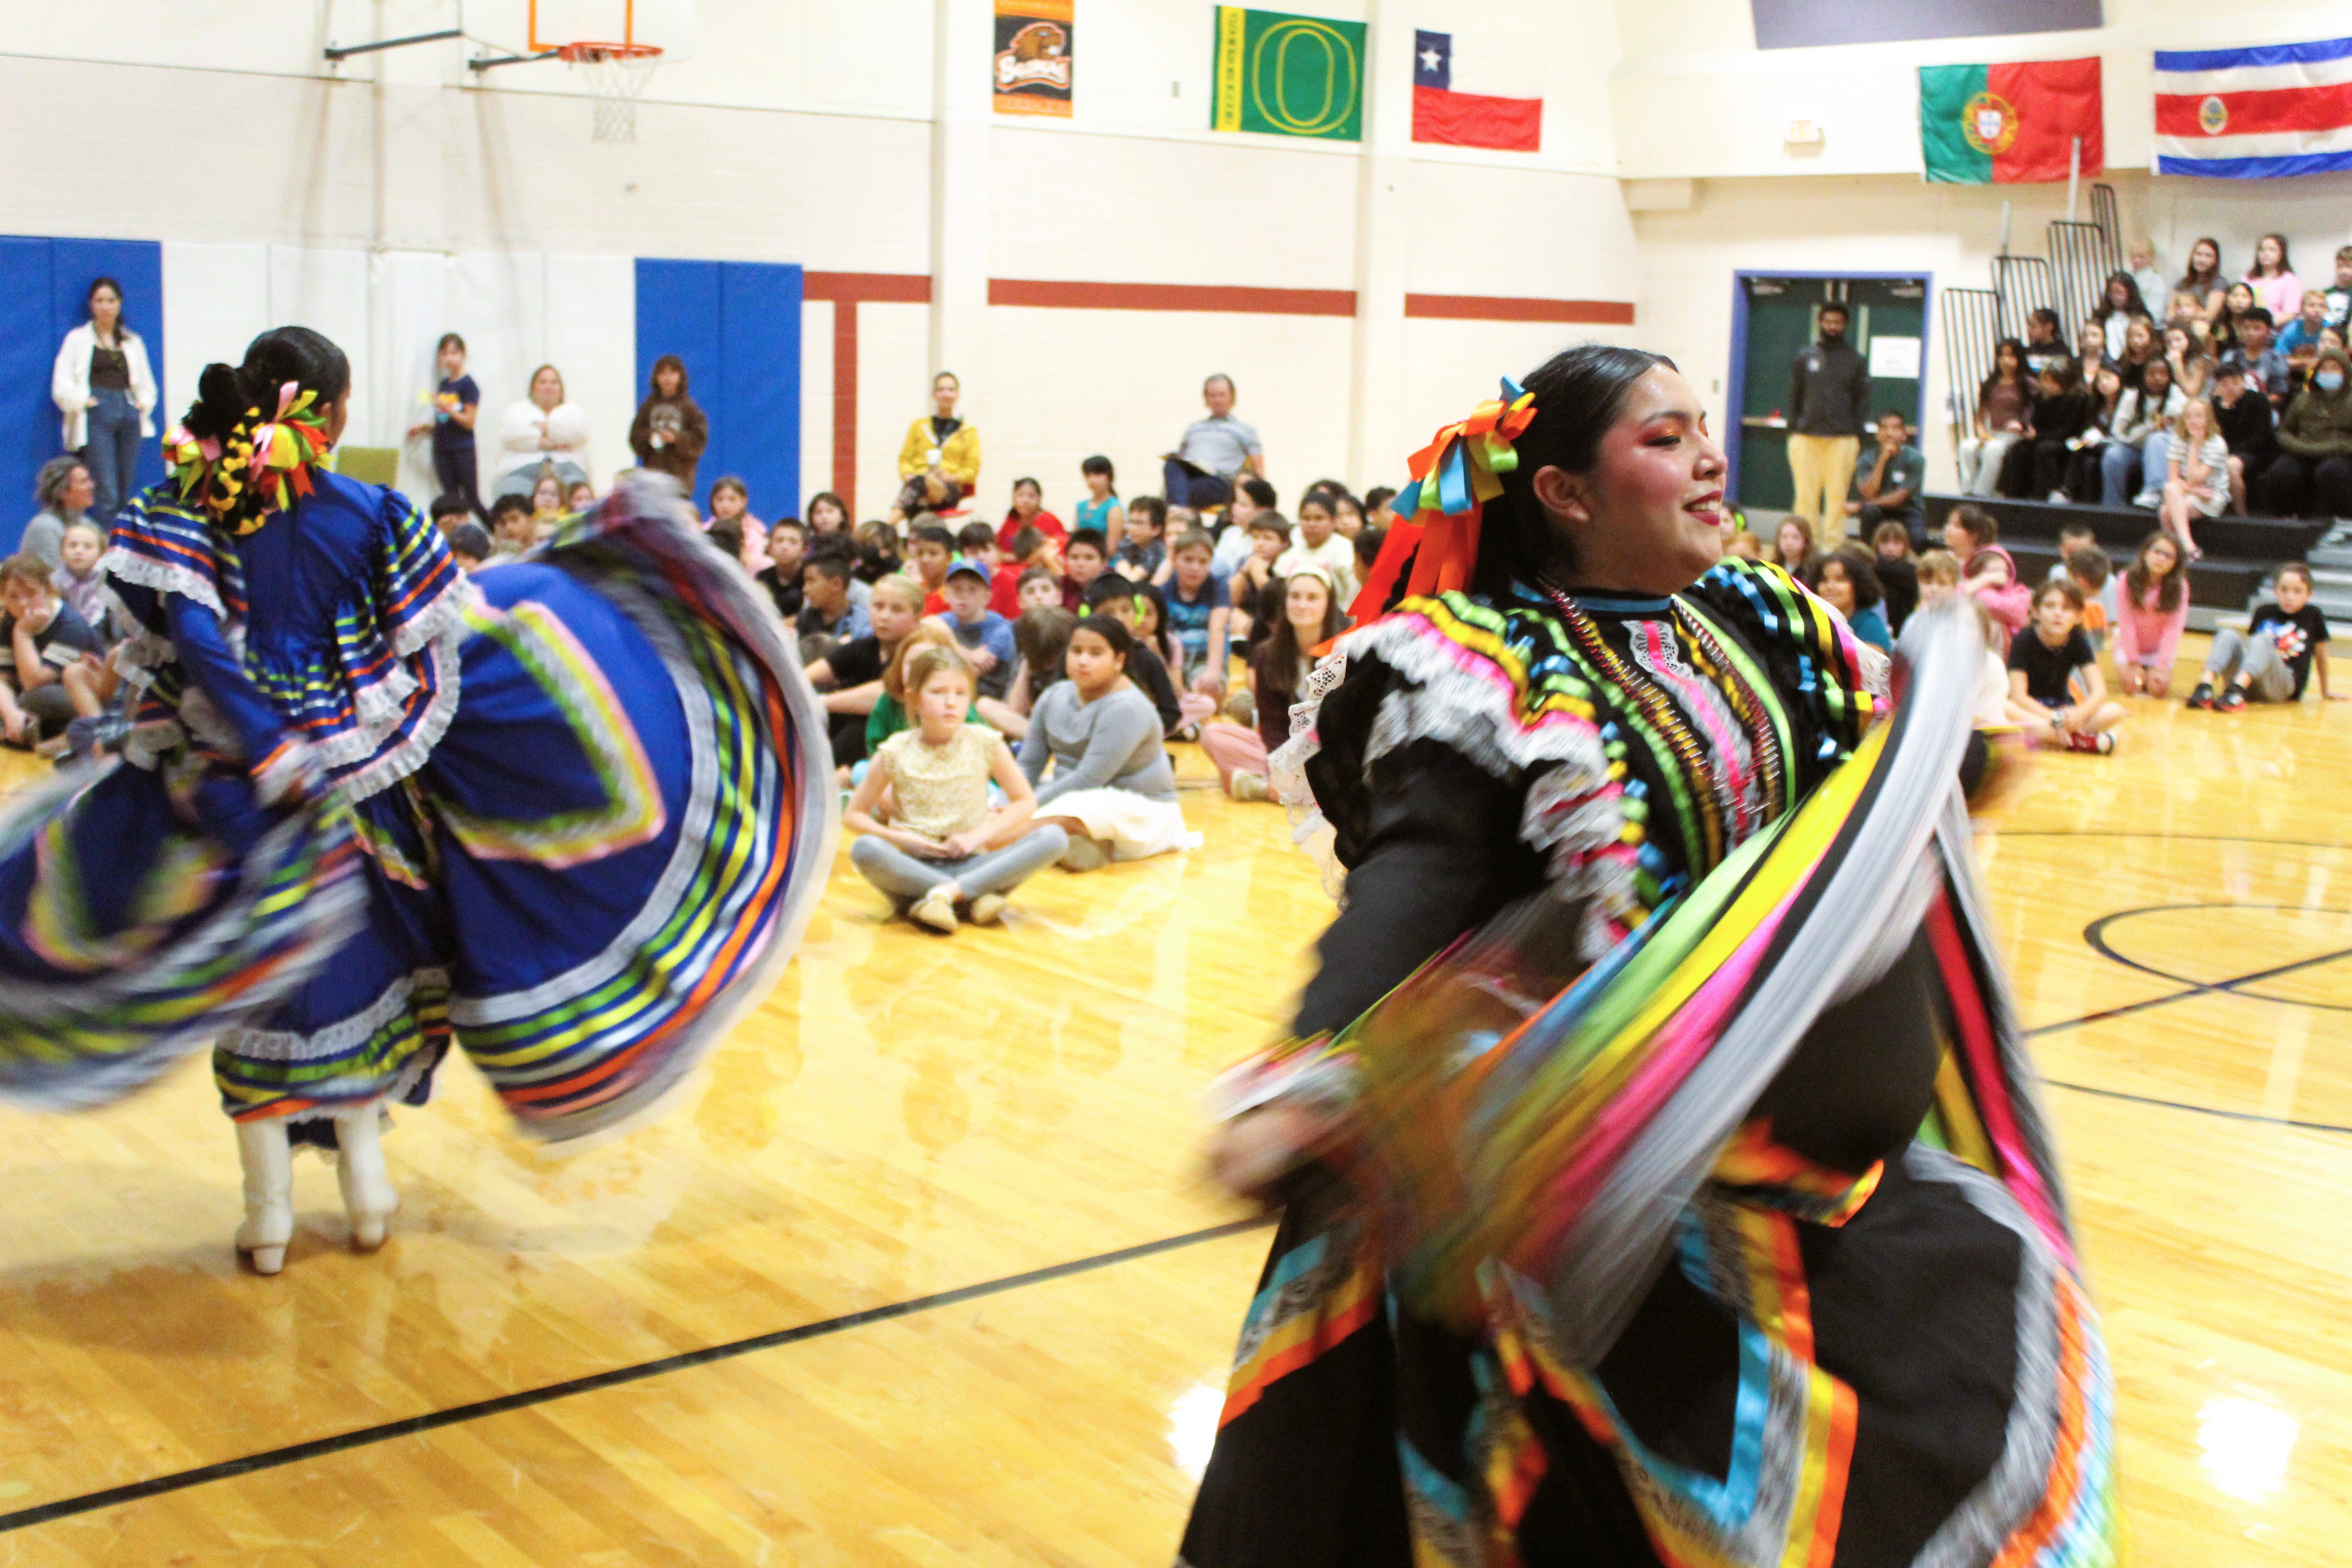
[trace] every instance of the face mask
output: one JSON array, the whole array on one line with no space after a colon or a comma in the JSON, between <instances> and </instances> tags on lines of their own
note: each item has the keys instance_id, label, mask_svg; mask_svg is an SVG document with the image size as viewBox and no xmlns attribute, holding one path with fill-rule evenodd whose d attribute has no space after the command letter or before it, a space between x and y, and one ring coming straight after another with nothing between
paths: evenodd
<instances>
[{"instance_id":1,"label":"face mask","mask_svg":"<svg viewBox=\"0 0 2352 1568\"><path fill-rule=\"evenodd\" d=\"M2320 390L2332 394L2341 389L2345 384L2345 376L2340 371L2328 370L2320 373L2314 378Z\"/></svg>"}]
</instances>

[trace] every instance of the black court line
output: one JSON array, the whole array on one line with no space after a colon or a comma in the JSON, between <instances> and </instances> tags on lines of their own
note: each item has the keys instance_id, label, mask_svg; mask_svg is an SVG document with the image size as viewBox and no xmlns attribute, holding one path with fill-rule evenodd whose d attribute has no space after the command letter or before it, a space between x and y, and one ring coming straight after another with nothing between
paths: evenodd
<instances>
[{"instance_id":1,"label":"black court line","mask_svg":"<svg viewBox=\"0 0 2352 1568\"><path fill-rule=\"evenodd\" d=\"M0 1533L453 1426L975 1300L1272 1226L1273 1216L1257 1216L1018 1274L522 1391L0 1514ZM2194 984L2179 992L2024 1030L2026 1037L2082 1026L2209 994L2234 994L2235 987L2352 955L2351 948L2222 982ZM2275 1118L2045 1079L2049 1088L2235 1120L2321 1131L2352 1133L2352 1128ZM2010 837L2121 837L2274 845L2281 847L2346 849L2352 846L2332 843L2127 831L2027 830L2006 831ZM2137 911L2128 910L2104 918L2098 924Z\"/></svg>"},{"instance_id":2,"label":"black court line","mask_svg":"<svg viewBox=\"0 0 2352 1568\"><path fill-rule=\"evenodd\" d=\"M2171 1109L2236 1121L2310 1131L2352 1135L2352 1126L2278 1117L2264 1113L2231 1110L2137 1094L2127 1091L2045 1078L2041 1080L2046 1087L2153 1107Z\"/></svg>"},{"instance_id":3,"label":"black court line","mask_svg":"<svg viewBox=\"0 0 2352 1568\"><path fill-rule=\"evenodd\" d=\"M2030 1038L2126 1016L2200 996L2221 994L2287 1005L2331 1006L2242 991L2241 987L2352 957L2352 948L2329 952L2222 981L2197 982L2147 965L2116 952L2105 937L2105 928L2114 922L2140 914L2242 908L2332 913L2346 912L2299 905L2194 903L2145 907L2116 911L2092 921L2082 935L2093 951L2124 967L2185 986L2179 991L2022 1030L2021 1037ZM2243 1121L2314 1131L2352 1134L2352 1126L2305 1121L2171 1100L2044 1077L2042 1081L2049 1087L2108 1099ZM2170 837L2158 835L2116 833L2110 837Z\"/></svg>"},{"instance_id":4,"label":"black court line","mask_svg":"<svg viewBox=\"0 0 2352 1568\"><path fill-rule=\"evenodd\" d=\"M1273 1226L1272 1215L1248 1218L1021 1273L584 1376L541 1387L467 1404L0 1514L0 1533L541 1405L1024 1288Z\"/></svg>"}]
</instances>

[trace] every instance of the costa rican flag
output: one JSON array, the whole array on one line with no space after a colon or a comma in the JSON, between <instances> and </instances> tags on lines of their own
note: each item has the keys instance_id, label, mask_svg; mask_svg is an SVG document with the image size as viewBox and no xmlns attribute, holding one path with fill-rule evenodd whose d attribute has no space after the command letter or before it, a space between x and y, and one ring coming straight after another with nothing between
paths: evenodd
<instances>
[{"instance_id":1,"label":"costa rican flag","mask_svg":"<svg viewBox=\"0 0 2352 1568\"><path fill-rule=\"evenodd\" d=\"M2239 179L2280 177L2352 169L2352 37L2315 42L2245 48L2155 52L2155 140L2158 173Z\"/></svg>"}]
</instances>

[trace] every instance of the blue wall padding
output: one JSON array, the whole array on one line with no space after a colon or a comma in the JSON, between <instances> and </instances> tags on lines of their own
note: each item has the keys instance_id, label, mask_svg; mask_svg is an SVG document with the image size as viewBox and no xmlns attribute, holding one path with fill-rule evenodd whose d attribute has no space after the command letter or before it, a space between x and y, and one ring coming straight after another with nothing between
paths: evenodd
<instances>
[{"instance_id":1,"label":"blue wall padding","mask_svg":"<svg viewBox=\"0 0 2352 1568\"><path fill-rule=\"evenodd\" d=\"M52 366L63 334L88 319L84 302L92 279L111 275L124 289L126 320L142 339L160 391L165 374L161 245L152 241L0 237L0 544L12 551L36 509L32 489L40 465L62 451L61 415L49 396ZM160 443L152 437L143 444L137 482L148 486L164 477ZM154 416L159 432L176 421L176 412L158 406Z\"/></svg>"},{"instance_id":2,"label":"blue wall padding","mask_svg":"<svg viewBox=\"0 0 2352 1568\"><path fill-rule=\"evenodd\" d=\"M637 259L635 335L639 396L649 387L652 364L664 353L676 353L687 364L691 391L710 422L710 441L698 469L695 504L708 513L709 486L723 474L745 479L755 515L764 518L799 514L801 336L803 268L789 264Z\"/></svg>"}]
</instances>

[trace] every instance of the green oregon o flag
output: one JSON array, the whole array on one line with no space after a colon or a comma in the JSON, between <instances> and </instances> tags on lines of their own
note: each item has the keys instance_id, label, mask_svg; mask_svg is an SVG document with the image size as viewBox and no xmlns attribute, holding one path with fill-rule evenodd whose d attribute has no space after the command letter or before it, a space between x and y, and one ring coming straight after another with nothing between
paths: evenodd
<instances>
[{"instance_id":1,"label":"green oregon o flag","mask_svg":"<svg viewBox=\"0 0 2352 1568\"><path fill-rule=\"evenodd\" d=\"M1349 141L1361 140L1367 27L1365 24L1219 5L1215 36L1212 128L1218 131L1264 132Z\"/></svg>"}]
</instances>

